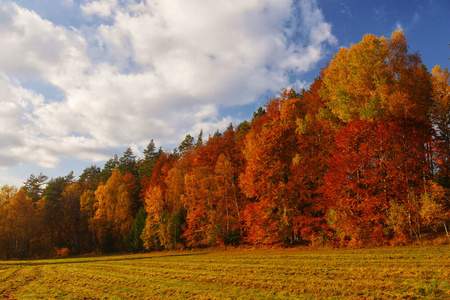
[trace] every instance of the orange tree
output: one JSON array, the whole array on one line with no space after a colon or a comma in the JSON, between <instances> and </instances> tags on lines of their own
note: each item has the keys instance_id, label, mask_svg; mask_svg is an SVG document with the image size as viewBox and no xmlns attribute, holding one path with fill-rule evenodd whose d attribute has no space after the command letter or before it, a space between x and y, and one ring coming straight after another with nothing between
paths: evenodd
<instances>
[{"instance_id":1,"label":"orange tree","mask_svg":"<svg viewBox=\"0 0 450 300\"><path fill-rule=\"evenodd\" d=\"M431 124L428 117L431 105L431 87L429 74L422 66L419 54L409 53L404 33L396 30L389 39L366 35L360 43L352 46L348 49L342 48L325 70L321 94L327 107L321 115L330 115L338 119L336 138L336 148L330 160L330 168L326 178L325 188L329 207L329 222L335 228L343 243L349 242L357 244L368 242L382 243L389 233L385 225L385 219L391 206L396 207L400 204L407 213L412 236L413 228L417 228L419 205L415 200L424 190L424 177L430 177L428 158L425 146L430 143Z\"/></svg>"}]
</instances>

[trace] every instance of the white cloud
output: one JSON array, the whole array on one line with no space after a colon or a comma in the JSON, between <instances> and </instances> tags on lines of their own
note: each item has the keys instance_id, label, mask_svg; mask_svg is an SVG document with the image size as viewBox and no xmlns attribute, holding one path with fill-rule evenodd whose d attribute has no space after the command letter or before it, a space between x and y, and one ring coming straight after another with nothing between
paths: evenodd
<instances>
[{"instance_id":1,"label":"white cloud","mask_svg":"<svg viewBox=\"0 0 450 300\"><path fill-rule=\"evenodd\" d=\"M15 177L11 177L11 176L6 177L0 176L0 180L1 186L6 185L14 186L19 188L19 187L23 186L24 179Z\"/></svg>"},{"instance_id":2,"label":"white cloud","mask_svg":"<svg viewBox=\"0 0 450 300\"><path fill-rule=\"evenodd\" d=\"M0 93L6 93L2 104L0 140L3 146L0 151L0 166L16 165L23 160L47 167L55 167L61 158L66 157L97 161L107 158L106 153L113 148L133 144L134 149L145 146L151 138L161 145L169 146L179 143L187 133L196 134L203 128L205 135L224 128L236 118L221 115L218 107L249 104L268 91L279 91L282 87L304 85L300 79L290 83L290 75L307 71L322 58L325 45L336 41L315 2L303 0L294 4L289 0L207 1L203 0L133 1L91 1L80 7L86 15L110 16L107 23L94 27L70 29L52 24L35 13L13 4L4 4L0 1L0 26L0 39L10 46L0 50ZM30 78L56 87L65 93L65 98L58 102L23 87L23 82Z\"/></svg>"},{"instance_id":3,"label":"white cloud","mask_svg":"<svg viewBox=\"0 0 450 300\"><path fill-rule=\"evenodd\" d=\"M399 30L403 31L403 27L401 23L399 22L397 22L395 28L395 30Z\"/></svg>"},{"instance_id":4,"label":"white cloud","mask_svg":"<svg viewBox=\"0 0 450 300\"><path fill-rule=\"evenodd\" d=\"M89 61L86 55L86 44L83 38L73 31L62 27L53 25L51 22L44 20L35 13L20 7L14 4L5 3L0 2L0 14L6 19L8 24L0 30L0 39L6 47L0 47L0 70L11 76L23 79L36 78L42 79L56 85L63 85L65 81L69 81L78 80L77 76L89 67Z\"/></svg>"},{"instance_id":5,"label":"white cloud","mask_svg":"<svg viewBox=\"0 0 450 300\"><path fill-rule=\"evenodd\" d=\"M44 103L44 96L23 88L16 82L12 81L4 74L0 72L0 105L2 109L0 111L0 167L7 167L16 166L23 162L30 162L47 168L54 167L59 163L61 157L75 157L97 161L103 160L108 157L101 153L108 145L82 136L77 137L69 135L49 135L49 131L42 130L39 125L40 119L39 113L41 109L50 107ZM55 122L54 126L60 126L65 124L61 119L60 122ZM50 114L49 117L55 117Z\"/></svg>"},{"instance_id":6,"label":"white cloud","mask_svg":"<svg viewBox=\"0 0 450 300\"><path fill-rule=\"evenodd\" d=\"M117 0L101 0L97 1L93 1L84 5L81 6L83 12L88 15L92 15L94 14L98 15L102 17L106 17L110 16L113 10L116 6L117 4Z\"/></svg>"}]
</instances>

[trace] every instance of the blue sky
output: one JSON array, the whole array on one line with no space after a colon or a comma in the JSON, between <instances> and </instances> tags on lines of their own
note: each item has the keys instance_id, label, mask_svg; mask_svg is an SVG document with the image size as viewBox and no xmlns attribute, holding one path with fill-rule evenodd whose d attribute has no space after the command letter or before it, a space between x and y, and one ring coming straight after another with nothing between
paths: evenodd
<instances>
[{"instance_id":1,"label":"blue sky","mask_svg":"<svg viewBox=\"0 0 450 300\"><path fill-rule=\"evenodd\" d=\"M0 39L3 44L0 50L0 184L20 185L31 174L43 173L51 177L63 176L73 170L77 177L85 167L96 164L102 167L105 161L116 153L120 156L128 146L138 155L151 139L167 150L172 150L181 142L186 134L197 135L201 128L207 134L251 118L252 112L265 103L266 99L285 87L306 88L339 48L358 43L366 33L389 37L393 30L401 29L406 33L411 52L419 51L429 71L437 64L449 68L450 47L450 0L366 1L304 0L234 0L220 1L198 0L148 1L128 0L20 0L14 1L0 0Z\"/></svg>"}]
</instances>

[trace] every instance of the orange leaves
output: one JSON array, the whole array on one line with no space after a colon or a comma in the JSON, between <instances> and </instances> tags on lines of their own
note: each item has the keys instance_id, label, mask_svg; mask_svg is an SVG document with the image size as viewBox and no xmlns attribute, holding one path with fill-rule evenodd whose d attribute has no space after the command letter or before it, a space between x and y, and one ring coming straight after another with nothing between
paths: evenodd
<instances>
[{"instance_id":1,"label":"orange leaves","mask_svg":"<svg viewBox=\"0 0 450 300\"><path fill-rule=\"evenodd\" d=\"M339 221L334 225L335 229L341 232L341 238L349 237L354 241L360 243L373 242L377 243L381 241L373 238L376 231L380 232L384 226L386 218L386 213L392 203L405 203L409 192L416 195L423 191L423 174L427 174L427 167L423 145L426 137L421 129L413 125L406 126L405 124L360 121L350 123L336 135L336 148L330 161L330 169L325 178L325 184L326 196L329 201L328 206L339 217ZM379 239L387 238L381 235L377 234Z\"/></svg>"},{"instance_id":2,"label":"orange leaves","mask_svg":"<svg viewBox=\"0 0 450 300\"><path fill-rule=\"evenodd\" d=\"M220 225L213 221L217 221L215 217L222 209L215 201L215 189L213 173L209 168L203 167L196 167L185 178L186 190L187 216L187 227L184 235L188 241L188 246L198 246L213 245L216 243L217 237L212 234L215 226L221 227ZM214 211L211 210L214 206Z\"/></svg>"},{"instance_id":3,"label":"orange leaves","mask_svg":"<svg viewBox=\"0 0 450 300\"><path fill-rule=\"evenodd\" d=\"M292 91L285 92L276 100L272 100L268 103L266 124L259 128L252 128L247 135L244 152L247 159L246 169L241 175L240 187L247 197L255 201L247 205L244 213L247 235L246 239L252 243L297 242L303 238L299 234L303 225L315 227L320 216L317 205L311 203L317 200L312 198L317 195L317 187L310 183L308 176L313 175L315 181L323 176L323 169L308 165L308 160L311 156L311 151L318 151L311 157L321 153L319 149L324 145L315 145L306 133L310 134L314 132L316 119L314 119L302 129L300 135L297 126L299 118L304 118L312 108L302 99L303 95L293 95ZM311 218L315 218L315 222L307 222ZM308 151L302 153L302 149Z\"/></svg>"}]
</instances>

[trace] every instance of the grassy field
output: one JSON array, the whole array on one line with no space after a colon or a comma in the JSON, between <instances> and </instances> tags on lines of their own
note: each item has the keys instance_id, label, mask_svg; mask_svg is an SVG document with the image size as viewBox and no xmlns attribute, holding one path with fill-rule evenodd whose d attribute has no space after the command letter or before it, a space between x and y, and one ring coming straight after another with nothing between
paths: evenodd
<instances>
[{"instance_id":1,"label":"grassy field","mask_svg":"<svg viewBox=\"0 0 450 300\"><path fill-rule=\"evenodd\" d=\"M450 299L450 246L439 247L413 247L389 249L331 250L309 251L302 248L261 250L255 249L225 250L126 255L83 257L25 261L0 261L0 299L7 299L274 299Z\"/></svg>"}]
</instances>

